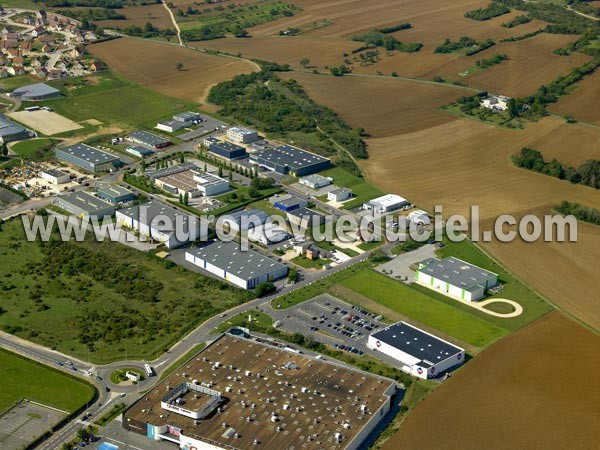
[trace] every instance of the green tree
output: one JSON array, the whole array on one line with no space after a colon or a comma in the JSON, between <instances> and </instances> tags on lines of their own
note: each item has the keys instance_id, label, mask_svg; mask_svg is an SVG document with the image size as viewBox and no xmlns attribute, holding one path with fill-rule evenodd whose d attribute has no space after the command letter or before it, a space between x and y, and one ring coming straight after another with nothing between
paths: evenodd
<instances>
[{"instance_id":1,"label":"green tree","mask_svg":"<svg viewBox=\"0 0 600 450\"><path fill-rule=\"evenodd\" d=\"M184 67L183 63L180 62L176 64L176 68L178 72L179 71L183 70Z\"/></svg>"},{"instance_id":2,"label":"green tree","mask_svg":"<svg viewBox=\"0 0 600 450\"><path fill-rule=\"evenodd\" d=\"M300 65L305 68L309 66L310 64L310 59L305 57L300 60Z\"/></svg>"},{"instance_id":3,"label":"green tree","mask_svg":"<svg viewBox=\"0 0 600 450\"><path fill-rule=\"evenodd\" d=\"M507 111L510 118L518 117L519 113L516 100L514 98L510 98L507 103Z\"/></svg>"},{"instance_id":4,"label":"green tree","mask_svg":"<svg viewBox=\"0 0 600 450\"><path fill-rule=\"evenodd\" d=\"M218 176L221 177L223 176L223 171L222 167L219 167L218 172Z\"/></svg>"},{"instance_id":5,"label":"green tree","mask_svg":"<svg viewBox=\"0 0 600 450\"><path fill-rule=\"evenodd\" d=\"M179 154L181 155L180 156L179 159L180 163L184 163L185 161L185 156L183 152Z\"/></svg>"},{"instance_id":6,"label":"green tree","mask_svg":"<svg viewBox=\"0 0 600 450\"><path fill-rule=\"evenodd\" d=\"M0 149L0 151L3 156L7 156L8 154L8 148L6 143L2 143L2 145Z\"/></svg>"}]
</instances>

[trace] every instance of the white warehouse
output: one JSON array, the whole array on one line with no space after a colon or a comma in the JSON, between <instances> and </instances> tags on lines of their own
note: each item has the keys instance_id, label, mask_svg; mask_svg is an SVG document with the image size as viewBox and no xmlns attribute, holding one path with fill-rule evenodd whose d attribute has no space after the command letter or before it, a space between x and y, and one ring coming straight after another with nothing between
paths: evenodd
<instances>
[{"instance_id":1,"label":"white warehouse","mask_svg":"<svg viewBox=\"0 0 600 450\"><path fill-rule=\"evenodd\" d=\"M260 283L273 281L287 276L288 270L287 266L250 249L242 251L239 244L235 242L216 241L207 245L186 251L185 260L243 289L253 289Z\"/></svg>"},{"instance_id":2,"label":"white warehouse","mask_svg":"<svg viewBox=\"0 0 600 450\"><path fill-rule=\"evenodd\" d=\"M436 290L450 297L462 300L471 301L475 301L484 297L486 290L496 285L498 281L498 275L474 265L453 257L449 257L441 260L433 258L419 263L419 268L415 273L415 281L420 284L433 290Z\"/></svg>"},{"instance_id":3,"label":"white warehouse","mask_svg":"<svg viewBox=\"0 0 600 450\"><path fill-rule=\"evenodd\" d=\"M70 175L59 170L55 169L47 169L40 172L40 178L44 179L53 184L62 184L70 182Z\"/></svg>"},{"instance_id":4,"label":"white warehouse","mask_svg":"<svg viewBox=\"0 0 600 450\"><path fill-rule=\"evenodd\" d=\"M152 200L147 203L122 209L116 212L116 222L122 226L139 232L140 236L151 238L156 241L164 244L168 248L176 248L189 242L192 242L200 238L201 228L201 221L197 217L185 214L165 204L155 200Z\"/></svg>"},{"instance_id":5,"label":"white warehouse","mask_svg":"<svg viewBox=\"0 0 600 450\"><path fill-rule=\"evenodd\" d=\"M422 379L435 378L448 369L463 364L465 357L465 350L411 325L404 322L400 322L382 329L370 335L367 342L367 347L380 352L397 360L403 364L402 370Z\"/></svg>"},{"instance_id":6,"label":"white warehouse","mask_svg":"<svg viewBox=\"0 0 600 450\"><path fill-rule=\"evenodd\" d=\"M408 200L398 195L392 194L388 194L369 201L363 204L363 209L370 211L377 214L381 214L394 211L411 204L408 201Z\"/></svg>"}]
</instances>

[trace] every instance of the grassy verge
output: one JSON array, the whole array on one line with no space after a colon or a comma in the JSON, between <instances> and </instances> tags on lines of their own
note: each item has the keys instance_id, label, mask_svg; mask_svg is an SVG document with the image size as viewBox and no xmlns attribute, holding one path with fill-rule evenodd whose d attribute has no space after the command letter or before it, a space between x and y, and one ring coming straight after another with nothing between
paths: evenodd
<instances>
[{"instance_id":1,"label":"grassy verge","mask_svg":"<svg viewBox=\"0 0 600 450\"><path fill-rule=\"evenodd\" d=\"M333 178L333 183L337 186L351 189L355 198L344 203L343 205L343 209L351 209L360 206L364 203L377 197L384 195L385 193L369 183L364 179L351 174L345 170L339 167L335 167L319 173L321 175Z\"/></svg>"},{"instance_id":2,"label":"grassy verge","mask_svg":"<svg viewBox=\"0 0 600 450\"><path fill-rule=\"evenodd\" d=\"M291 260L293 263L305 268L314 269L322 269L326 264L332 263L330 259L321 258L314 260L312 260L303 255L301 255Z\"/></svg>"},{"instance_id":3,"label":"grassy verge","mask_svg":"<svg viewBox=\"0 0 600 450\"><path fill-rule=\"evenodd\" d=\"M222 333L235 326L244 327L256 332L267 333L272 328L273 322L272 318L268 315L260 311L254 310L247 312L238 314L232 317L225 322L222 323L215 329L215 333ZM249 316L252 320L248 320Z\"/></svg>"},{"instance_id":4,"label":"grassy verge","mask_svg":"<svg viewBox=\"0 0 600 450\"><path fill-rule=\"evenodd\" d=\"M0 387L0 411L3 411L20 399L25 398L69 412L74 412L84 405L94 397L95 389L91 384L64 373L0 348Z\"/></svg>"},{"instance_id":5,"label":"grassy verge","mask_svg":"<svg viewBox=\"0 0 600 450\"><path fill-rule=\"evenodd\" d=\"M95 423L100 426L105 426L113 420L126 409L126 405L123 403L117 403L105 414L98 419Z\"/></svg>"},{"instance_id":6,"label":"grassy verge","mask_svg":"<svg viewBox=\"0 0 600 450\"><path fill-rule=\"evenodd\" d=\"M37 161L54 157L53 153L49 151L58 141L53 139L44 138L40 139L34 139L18 142L11 147L11 149L20 156L28 159L32 159Z\"/></svg>"}]
</instances>

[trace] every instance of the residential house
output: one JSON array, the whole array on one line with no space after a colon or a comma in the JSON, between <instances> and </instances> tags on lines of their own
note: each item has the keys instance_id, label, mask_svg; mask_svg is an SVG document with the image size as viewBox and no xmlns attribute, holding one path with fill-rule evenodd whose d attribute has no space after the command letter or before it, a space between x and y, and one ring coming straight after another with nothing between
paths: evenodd
<instances>
[{"instance_id":1,"label":"residential house","mask_svg":"<svg viewBox=\"0 0 600 450\"><path fill-rule=\"evenodd\" d=\"M24 52L30 52L32 48L32 44L33 43L24 41L19 44L20 49Z\"/></svg>"},{"instance_id":2,"label":"residential house","mask_svg":"<svg viewBox=\"0 0 600 450\"><path fill-rule=\"evenodd\" d=\"M13 59L23 55L22 54L20 50L21 49L11 48L7 50L7 55L9 59Z\"/></svg>"},{"instance_id":3,"label":"residential house","mask_svg":"<svg viewBox=\"0 0 600 450\"><path fill-rule=\"evenodd\" d=\"M25 74L26 73L25 69L21 66L13 66L15 65L12 66L7 68L8 73L9 73L14 76L21 75Z\"/></svg>"},{"instance_id":4,"label":"residential house","mask_svg":"<svg viewBox=\"0 0 600 450\"><path fill-rule=\"evenodd\" d=\"M13 58L12 62L14 66L23 66L24 64L24 60L23 56L20 55Z\"/></svg>"},{"instance_id":5,"label":"residential house","mask_svg":"<svg viewBox=\"0 0 600 450\"><path fill-rule=\"evenodd\" d=\"M31 35L36 38L46 33L46 29L42 26L38 26L31 31Z\"/></svg>"},{"instance_id":6,"label":"residential house","mask_svg":"<svg viewBox=\"0 0 600 450\"><path fill-rule=\"evenodd\" d=\"M100 71L104 69L104 64L98 61L94 61L90 66L90 71L95 72L96 72Z\"/></svg>"},{"instance_id":7,"label":"residential house","mask_svg":"<svg viewBox=\"0 0 600 450\"><path fill-rule=\"evenodd\" d=\"M69 55L74 58L78 58L82 56L84 52L84 50L82 46L75 46L69 53Z\"/></svg>"},{"instance_id":8,"label":"residential house","mask_svg":"<svg viewBox=\"0 0 600 450\"><path fill-rule=\"evenodd\" d=\"M4 35L4 40L9 41L7 42L12 42L16 43L18 41L19 37L18 33L14 32L8 32L8 33Z\"/></svg>"},{"instance_id":9,"label":"residential house","mask_svg":"<svg viewBox=\"0 0 600 450\"><path fill-rule=\"evenodd\" d=\"M35 69L33 73L35 76L44 79L46 79L48 75L48 71L44 68L42 67L38 67L40 68Z\"/></svg>"},{"instance_id":10,"label":"residential house","mask_svg":"<svg viewBox=\"0 0 600 450\"><path fill-rule=\"evenodd\" d=\"M50 45L46 44L44 44L41 49L43 53L50 53L54 50L53 49Z\"/></svg>"},{"instance_id":11,"label":"residential house","mask_svg":"<svg viewBox=\"0 0 600 450\"><path fill-rule=\"evenodd\" d=\"M55 42L55 38L54 36L50 34L48 34L41 36L40 39L39 39L42 44L54 44Z\"/></svg>"}]
</instances>

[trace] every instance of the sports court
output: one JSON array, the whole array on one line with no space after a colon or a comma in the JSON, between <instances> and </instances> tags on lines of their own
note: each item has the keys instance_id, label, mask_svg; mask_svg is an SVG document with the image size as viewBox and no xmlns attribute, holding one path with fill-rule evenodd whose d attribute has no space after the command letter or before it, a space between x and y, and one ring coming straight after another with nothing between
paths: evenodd
<instances>
[{"instance_id":1,"label":"sports court","mask_svg":"<svg viewBox=\"0 0 600 450\"><path fill-rule=\"evenodd\" d=\"M11 449L23 448L62 419L67 416L67 413L56 409L47 407L37 403L23 400L0 416L0 448Z\"/></svg>"}]
</instances>

